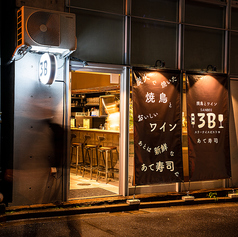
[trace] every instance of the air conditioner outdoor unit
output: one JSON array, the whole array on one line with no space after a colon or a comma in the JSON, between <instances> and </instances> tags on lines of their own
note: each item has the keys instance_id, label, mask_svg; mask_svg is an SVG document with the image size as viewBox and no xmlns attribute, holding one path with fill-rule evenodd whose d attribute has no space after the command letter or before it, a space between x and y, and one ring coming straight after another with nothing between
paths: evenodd
<instances>
[{"instance_id":1,"label":"air conditioner outdoor unit","mask_svg":"<svg viewBox=\"0 0 238 237\"><path fill-rule=\"evenodd\" d=\"M75 15L71 13L61 12L35 8L23 6L18 10L17 15L17 46L13 56L22 55L27 51L44 52L59 54L63 57L68 55L73 52L76 48L76 42Z\"/></svg>"}]
</instances>

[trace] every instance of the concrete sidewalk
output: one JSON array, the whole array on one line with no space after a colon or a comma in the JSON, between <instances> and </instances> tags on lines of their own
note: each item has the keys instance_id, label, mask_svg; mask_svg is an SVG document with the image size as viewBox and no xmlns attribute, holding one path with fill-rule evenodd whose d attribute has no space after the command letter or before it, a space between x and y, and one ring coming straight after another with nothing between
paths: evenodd
<instances>
[{"instance_id":1,"label":"concrete sidewalk","mask_svg":"<svg viewBox=\"0 0 238 237\"><path fill-rule=\"evenodd\" d=\"M238 202L238 198L231 198L227 195L233 191L230 187L225 189L202 190L196 191L191 191L188 195L194 197L194 201L190 199L186 200L181 199L188 194L184 192L178 193L177 192L149 194L142 194L133 196L121 197L123 196L118 196L99 198L95 198L76 200L60 203L55 203L32 205L23 206L5 207L4 205L5 211L0 216L0 222L23 219L46 217L50 217L71 215L91 213L113 212L117 212L137 210L145 208L178 206L181 205L192 205L212 203L231 202Z\"/></svg>"}]
</instances>

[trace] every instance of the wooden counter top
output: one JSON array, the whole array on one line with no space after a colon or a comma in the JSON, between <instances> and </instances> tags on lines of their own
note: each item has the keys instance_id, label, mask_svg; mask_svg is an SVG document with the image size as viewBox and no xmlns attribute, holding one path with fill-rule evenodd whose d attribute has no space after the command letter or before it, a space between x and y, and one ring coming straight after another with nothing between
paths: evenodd
<instances>
[{"instance_id":1,"label":"wooden counter top","mask_svg":"<svg viewBox=\"0 0 238 237\"><path fill-rule=\"evenodd\" d=\"M93 129L81 128L71 128L72 131L80 131L91 132L95 132L99 133L97 132L106 133L114 133L119 134L119 131L111 130L107 130L92 128Z\"/></svg>"}]
</instances>

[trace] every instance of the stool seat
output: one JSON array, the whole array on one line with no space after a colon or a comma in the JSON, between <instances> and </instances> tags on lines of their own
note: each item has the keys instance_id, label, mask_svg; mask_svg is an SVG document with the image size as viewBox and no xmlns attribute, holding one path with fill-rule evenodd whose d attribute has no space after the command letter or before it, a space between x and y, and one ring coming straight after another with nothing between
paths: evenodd
<instances>
[{"instance_id":1,"label":"stool seat","mask_svg":"<svg viewBox=\"0 0 238 237\"><path fill-rule=\"evenodd\" d=\"M106 147L101 147L98 149L102 151L105 150L105 151L108 150L113 150L118 148L115 146L108 146Z\"/></svg>"},{"instance_id":2,"label":"stool seat","mask_svg":"<svg viewBox=\"0 0 238 237\"><path fill-rule=\"evenodd\" d=\"M96 148L98 146L96 145L87 145L86 144L85 149Z\"/></svg>"},{"instance_id":3,"label":"stool seat","mask_svg":"<svg viewBox=\"0 0 238 237\"><path fill-rule=\"evenodd\" d=\"M72 143L72 146L80 146L84 143Z\"/></svg>"}]
</instances>

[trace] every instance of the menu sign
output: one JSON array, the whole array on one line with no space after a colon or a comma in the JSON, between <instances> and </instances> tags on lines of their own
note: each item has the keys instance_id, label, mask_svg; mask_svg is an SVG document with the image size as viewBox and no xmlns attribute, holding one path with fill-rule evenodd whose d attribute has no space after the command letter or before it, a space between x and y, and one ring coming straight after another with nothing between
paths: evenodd
<instances>
[{"instance_id":1,"label":"menu sign","mask_svg":"<svg viewBox=\"0 0 238 237\"><path fill-rule=\"evenodd\" d=\"M229 178L231 174L230 162L229 143L228 112L228 81L226 75L216 75L212 76L208 75L187 75L187 102L188 124L188 146L190 169L190 180L194 181L220 179Z\"/></svg>"},{"instance_id":2,"label":"menu sign","mask_svg":"<svg viewBox=\"0 0 238 237\"><path fill-rule=\"evenodd\" d=\"M180 108L180 73L177 71L166 71L148 70L137 68L133 68L133 101L134 135L135 174L135 184L140 185L145 184L149 184L181 181L183 176L182 161L181 129Z\"/></svg>"}]
</instances>

